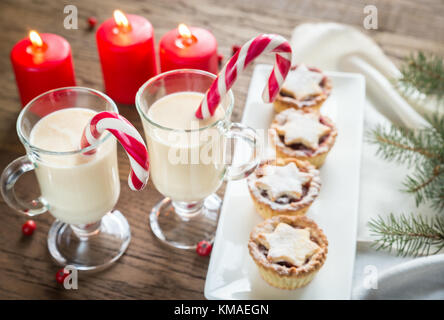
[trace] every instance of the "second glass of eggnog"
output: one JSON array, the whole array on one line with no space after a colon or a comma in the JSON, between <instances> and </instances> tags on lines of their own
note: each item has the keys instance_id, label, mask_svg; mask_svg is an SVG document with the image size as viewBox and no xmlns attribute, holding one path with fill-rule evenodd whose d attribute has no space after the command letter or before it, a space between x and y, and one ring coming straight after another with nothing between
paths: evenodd
<instances>
[{"instance_id":1,"label":"second glass of eggnog","mask_svg":"<svg viewBox=\"0 0 444 320\"><path fill-rule=\"evenodd\" d=\"M230 121L234 100L231 90L224 98L212 117L202 120L196 118L195 113L206 91L217 76L200 70L181 69L164 73L152 78L140 88L136 96L136 106L143 123L150 159L150 171L151 179L159 192L166 197L153 208L150 214L150 228L158 238L172 246L184 249L194 248L200 240L211 240L215 231L221 200L215 193L225 179L233 180L244 178L255 169L258 163L258 142L254 129ZM233 140L242 140L247 146L248 159L238 166L228 163L228 148Z\"/></svg>"},{"instance_id":2,"label":"second glass of eggnog","mask_svg":"<svg viewBox=\"0 0 444 320\"><path fill-rule=\"evenodd\" d=\"M1 179L1 192L9 206L31 217L49 211L56 219L48 234L48 247L53 258L62 265L72 265L80 270L89 270L104 267L117 260L125 251L129 244L131 236L128 222L119 211L113 210L119 197L120 189L116 145L116 140L108 133L103 134L97 143L81 150L80 141L84 128L95 114L102 111L118 112L116 105L109 97L93 89L78 87L55 89L36 97L22 110L17 121L17 129L18 135L26 150L26 155L15 160L4 170ZM40 197L31 201L20 199L14 191L14 186L21 174L34 170L41 193ZM93 155L84 153L92 150L96 151Z\"/></svg>"}]
</instances>

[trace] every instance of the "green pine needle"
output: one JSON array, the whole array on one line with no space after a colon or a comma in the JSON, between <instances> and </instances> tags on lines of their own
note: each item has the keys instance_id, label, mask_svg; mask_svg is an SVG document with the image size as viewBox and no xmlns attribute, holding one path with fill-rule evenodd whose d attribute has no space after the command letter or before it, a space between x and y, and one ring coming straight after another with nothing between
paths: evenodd
<instances>
[{"instance_id":1,"label":"green pine needle","mask_svg":"<svg viewBox=\"0 0 444 320\"><path fill-rule=\"evenodd\" d=\"M440 150L430 150L429 147L431 144L432 137L430 137L430 133L424 129L423 131L415 132L413 130L393 125L387 128L379 125L373 130L366 133L366 141L378 145L377 155L380 155L383 159L396 162L402 164L410 165L425 158L432 159L436 159L440 158Z\"/></svg>"},{"instance_id":2,"label":"green pine needle","mask_svg":"<svg viewBox=\"0 0 444 320\"><path fill-rule=\"evenodd\" d=\"M435 254L444 248L444 218L439 216L429 219L424 218L413 214L396 217L391 213L388 218L384 219L380 216L369 221L369 226L370 230L376 239L372 246L379 250L387 250L390 252L394 249L399 256L415 256Z\"/></svg>"},{"instance_id":3,"label":"green pine needle","mask_svg":"<svg viewBox=\"0 0 444 320\"><path fill-rule=\"evenodd\" d=\"M434 142L438 145L442 145L444 142L444 116L441 115L441 116L436 113L434 115L426 119L431 123L432 128L429 128L430 132L434 132L437 134L436 138L438 139ZM444 150L441 150L441 158L444 153Z\"/></svg>"},{"instance_id":4,"label":"green pine needle","mask_svg":"<svg viewBox=\"0 0 444 320\"><path fill-rule=\"evenodd\" d=\"M437 118L430 119L432 126L415 131L394 125L386 128L381 126L366 133L367 141L377 145L377 155L388 161L392 161L413 168L413 173L407 176L403 184L404 191L414 194L416 198L416 204L418 205L427 201L431 201L431 205L438 210L444 210L444 128L444 117Z\"/></svg>"},{"instance_id":5,"label":"green pine needle","mask_svg":"<svg viewBox=\"0 0 444 320\"><path fill-rule=\"evenodd\" d=\"M426 95L435 97L439 100L444 97L444 63L441 57L430 55L428 56L421 52L420 52L415 55L412 55L407 58L404 64L401 68L402 78L398 81L405 89L407 94L416 89Z\"/></svg>"},{"instance_id":6,"label":"green pine needle","mask_svg":"<svg viewBox=\"0 0 444 320\"><path fill-rule=\"evenodd\" d=\"M385 127L379 126L367 133L367 141L378 146L377 152L383 159L407 166L412 169L412 173L407 176L403 184L405 192L414 194L417 206L422 203L429 202L438 212L434 218L428 219L413 214L396 217L391 213L386 220L380 216L369 221L369 228L376 239L373 245L377 250L394 250L401 256L411 255L415 256L433 254L437 253L444 248L444 215L440 215L444 210L444 115L438 116L438 109L431 118L427 119L432 126L415 130L397 126ZM397 80L397 87L402 89L407 94L414 93L418 91L427 96L435 98L439 101L444 101L444 63L442 58L435 56L426 56L421 52L408 58L401 70L402 78Z\"/></svg>"},{"instance_id":7,"label":"green pine needle","mask_svg":"<svg viewBox=\"0 0 444 320\"><path fill-rule=\"evenodd\" d=\"M430 200L433 208L440 210L443 209L444 193L444 172L441 165L437 165L433 168L429 167L430 163L425 163L424 167L420 167L416 168L416 172L407 176L404 182L404 191L415 194L416 205L418 206L422 203Z\"/></svg>"}]
</instances>

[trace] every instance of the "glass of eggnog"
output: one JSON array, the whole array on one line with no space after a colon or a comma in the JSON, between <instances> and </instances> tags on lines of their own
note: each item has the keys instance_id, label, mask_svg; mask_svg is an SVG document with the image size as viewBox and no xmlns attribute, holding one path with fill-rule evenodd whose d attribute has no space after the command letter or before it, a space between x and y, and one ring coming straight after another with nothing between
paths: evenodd
<instances>
[{"instance_id":1,"label":"glass of eggnog","mask_svg":"<svg viewBox=\"0 0 444 320\"><path fill-rule=\"evenodd\" d=\"M34 216L49 211L56 219L49 230L48 241L49 251L56 262L64 266L69 265L81 270L89 270L105 267L118 259L125 251L129 244L131 236L129 225L125 217L118 210L113 210L119 197L120 189L116 145L116 140L107 132L94 144L85 149L80 149L80 142L84 128L95 114L102 111L118 112L116 105L109 97L93 89L78 87L69 87L49 91L30 101L20 114L17 121L17 133L26 150L26 155L15 160L6 167L1 176L1 192L7 204L12 208L29 216ZM29 201L18 197L14 187L20 176L30 170L34 171L41 195L37 198ZM84 154L95 149L95 154Z\"/></svg>"},{"instance_id":2,"label":"glass of eggnog","mask_svg":"<svg viewBox=\"0 0 444 320\"><path fill-rule=\"evenodd\" d=\"M141 87L136 96L136 106L142 120L150 158L150 177L157 190L165 197L152 210L149 217L151 230L160 240L176 248L187 249L195 248L198 243L203 240L211 241L214 235L221 205L221 200L215 193L224 181L245 178L257 167L259 155L259 144L255 130L238 123L232 123L230 119L234 102L233 93L229 91L211 117L203 120L196 119L195 113L207 90L215 79L216 75L200 70L182 69L164 73L152 78ZM244 155L234 164L231 155L234 142L241 143L243 148L236 147L236 156L240 148Z\"/></svg>"}]
</instances>

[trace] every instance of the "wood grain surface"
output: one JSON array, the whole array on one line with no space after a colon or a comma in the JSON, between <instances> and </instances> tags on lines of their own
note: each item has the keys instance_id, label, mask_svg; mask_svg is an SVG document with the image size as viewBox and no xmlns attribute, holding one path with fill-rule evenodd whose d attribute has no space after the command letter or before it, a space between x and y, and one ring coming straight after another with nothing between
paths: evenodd
<instances>
[{"instance_id":1,"label":"wood grain surface","mask_svg":"<svg viewBox=\"0 0 444 320\"><path fill-rule=\"evenodd\" d=\"M97 16L99 23L111 16L114 9L119 8L126 12L145 16L153 24L157 41L166 32L182 22L207 28L215 34L219 44L219 51L226 57L231 56L231 45L242 43L261 32L278 33L289 38L294 27L303 22L333 21L353 25L371 36L396 63L411 52L418 50L444 55L444 2L440 0L381 0L367 1L345 0L259 0L255 1L215 0L200 1L178 0L171 1L137 0L119 1L115 0L61 1L39 0L1 0L0 5L0 171L14 159L24 154L24 149L18 140L15 129L16 120L21 108L9 58L10 50L17 41L26 36L30 29L60 34L68 40L72 47L78 85L104 90L95 41L95 32L88 30L86 19L90 16ZM127 252L120 260L107 270L90 274L79 274L79 290L66 290L56 283L55 274L59 267L53 263L47 249L46 237L53 218L48 214L35 218L38 228L31 238L22 237L21 225L27 218L14 212L0 198L0 298L7 299L202 299L207 268L209 259L200 257L193 252L176 251L161 245L150 232L147 221L149 211L162 197L151 184L141 193L131 192L126 186L128 160L120 148L119 159L122 189L117 208L123 212L129 221L132 231L132 241ZM236 102L232 120L239 121L243 110L252 66L239 79L234 88ZM77 5L79 16L79 30L65 30L63 26L63 7L68 4ZM363 9L366 4L374 4L378 9L379 30L365 31L362 25L364 16ZM28 197L39 193L33 175L28 173L17 187ZM141 124L134 106L119 106L121 113L141 129ZM272 62L271 58L264 57L259 62ZM223 196L223 187L219 193Z\"/></svg>"}]
</instances>

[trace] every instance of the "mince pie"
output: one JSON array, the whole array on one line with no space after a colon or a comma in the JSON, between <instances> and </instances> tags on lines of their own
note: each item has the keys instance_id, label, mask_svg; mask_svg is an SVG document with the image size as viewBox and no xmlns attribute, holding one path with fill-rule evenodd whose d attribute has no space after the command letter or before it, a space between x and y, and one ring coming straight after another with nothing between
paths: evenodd
<instances>
[{"instance_id":1,"label":"mince pie","mask_svg":"<svg viewBox=\"0 0 444 320\"><path fill-rule=\"evenodd\" d=\"M248 178L248 187L256 209L261 216L266 219L278 215L303 215L309 208L320 191L321 182L318 170L308 162L295 159L279 159L275 160L264 160L253 173Z\"/></svg>"},{"instance_id":2,"label":"mince pie","mask_svg":"<svg viewBox=\"0 0 444 320\"><path fill-rule=\"evenodd\" d=\"M304 216L276 216L257 225L250 234L250 239L248 244L249 252L255 263L259 269L260 274L266 282L275 287L283 289L295 289L307 285L314 277L323 265L326 259L328 248L328 242L323 232L314 221Z\"/></svg>"},{"instance_id":3,"label":"mince pie","mask_svg":"<svg viewBox=\"0 0 444 320\"><path fill-rule=\"evenodd\" d=\"M318 111L331 92L332 86L331 80L318 69L316 68L309 68L302 64L303 65L293 66L288 74L286 79L274 103L275 111L280 112L289 108L308 110L316 110Z\"/></svg>"},{"instance_id":4,"label":"mince pie","mask_svg":"<svg viewBox=\"0 0 444 320\"><path fill-rule=\"evenodd\" d=\"M327 117L314 112L305 112L300 110L288 109L276 115L271 126L271 139L275 145L277 158L295 158L301 160L307 160L317 168L322 166L328 153L334 145L337 134L337 130L333 122Z\"/></svg>"}]
</instances>

